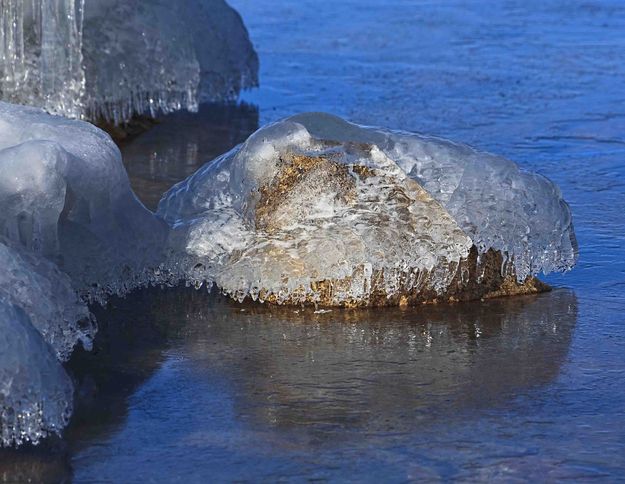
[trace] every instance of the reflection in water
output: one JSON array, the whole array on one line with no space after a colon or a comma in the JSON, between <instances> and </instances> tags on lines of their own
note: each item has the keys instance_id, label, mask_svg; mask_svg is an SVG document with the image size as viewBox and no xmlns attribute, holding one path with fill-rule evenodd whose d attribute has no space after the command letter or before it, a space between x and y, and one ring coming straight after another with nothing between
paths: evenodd
<instances>
[{"instance_id":1,"label":"reflection in water","mask_svg":"<svg viewBox=\"0 0 625 484\"><path fill-rule=\"evenodd\" d=\"M18 450L0 449L0 483L48 482L53 483L66 482L71 474L71 467L69 462L66 458L67 454L65 446L62 442L55 438L44 442L38 447L25 448Z\"/></svg>"},{"instance_id":2,"label":"reflection in water","mask_svg":"<svg viewBox=\"0 0 625 484\"><path fill-rule=\"evenodd\" d=\"M56 469L66 469L60 461L71 460L77 480L143 478L191 471L190 480L211 476L234 479L246 471L237 462L263 466L264 476L295 475L283 466L282 459L292 459L293 452L310 456L323 451L335 456L315 464L317 468L340 466L340 453L331 451L338 442L357 445L364 435L418 435L456 415L504 406L513 398L554 380L567 354L577 314L575 294L562 290L539 296L410 309L342 310L316 314L311 310L235 304L222 297L188 289L152 289L112 303L110 308L98 315L101 329L94 353L77 353L70 368L77 383L77 409L66 435L66 454L57 453ZM47 473L36 458L30 457L2 472L15 476L30 469L37 480Z\"/></svg>"},{"instance_id":3,"label":"reflection in water","mask_svg":"<svg viewBox=\"0 0 625 484\"><path fill-rule=\"evenodd\" d=\"M188 177L206 162L227 151L244 140L258 128L258 107L245 104L205 104L200 106L199 113L179 112L160 118L158 124L132 140L121 142L120 147L124 163L129 175L133 189L143 203L150 209L155 209L161 195L175 183Z\"/></svg>"},{"instance_id":4,"label":"reflection in water","mask_svg":"<svg viewBox=\"0 0 625 484\"><path fill-rule=\"evenodd\" d=\"M549 383L558 373L560 365L567 353L577 313L575 296L568 291L557 291L546 296L513 298L448 306L429 306L413 309L342 311L315 314L310 311L252 306L244 308L222 302L198 305L187 324L188 335L176 344L174 354L188 358L199 371L217 371L235 384L238 413L249 417L253 424L290 428L304 427L322 433L333 428L358 427L373 431L416 428L435 414L442 416L468 408L494 405L534 386Z\"/></svg>"}]
</instances>

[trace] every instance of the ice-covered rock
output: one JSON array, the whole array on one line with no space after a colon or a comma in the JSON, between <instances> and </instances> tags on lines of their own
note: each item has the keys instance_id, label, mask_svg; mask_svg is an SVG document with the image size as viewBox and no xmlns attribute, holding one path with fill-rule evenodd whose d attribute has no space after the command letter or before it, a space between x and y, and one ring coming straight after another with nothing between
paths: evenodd
<instances>
[{"instance_id":1,"label":"ice-covered rock","mask_svg":"<svg viewBox=\"0 0 625 484\"><path fill-rule=\"evenodd\" d=\"M6 0L0 3L2 18L0 26L0 92L3 100L39 106L52 113L120 123L136 114L166 112L182 109L195 110L199 102L234 99L240 90L257 85L258 60L240 16L222 0L184 0L174 2L163 0Z\"/></svg>"},{"instance_id":2,"label":"ice-covered rock","mask_svg":"<svg viewBox=\"0 0 625 484\"><path fill-rule=\"evenodd\" d=\"M0 446L18 445L27 442L37 443L41 438L52 433L59 433L67 424L72 411L73 388L71 381L49 345L44 341L41 335L33 326L25 312L11 304L0 294Z\"/></svg>"},{"instance_id":3,"label":"ice-covered rock","mask_svg":"<svg viewBox=\"0 0 625 484\"><path fill-rule=\"evenodd\" d=\"M194 175L171 189L159 203L158 213L174 227L170 243L175 249L175 268L196 285L206 281L241 301L246 297L280 303L318 303L330 305L378 305L475 298L542 290L543 286L530 276L573 267L577 250L569 209L555 186L543 177L522 171L510 161L441 139L354 125L330 115L314 113L295 116L259 130L244 143L206 165Z\"/></svg>"}]
</instances>

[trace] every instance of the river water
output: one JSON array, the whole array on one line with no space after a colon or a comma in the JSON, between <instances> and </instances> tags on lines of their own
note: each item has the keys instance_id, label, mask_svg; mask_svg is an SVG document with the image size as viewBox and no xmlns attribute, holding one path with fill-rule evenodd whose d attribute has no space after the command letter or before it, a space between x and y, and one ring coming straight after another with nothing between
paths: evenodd
<instances>
[{"instance_id":1,"label":"river water","mask_svg":"<svg viewBox=\"0 0 625 484\"><path fill-rule=\"evenodd\" d=\"M506 156L558 183L572 208L580 250L579 265L570 273L544 278L556 289L545 295L430 308L327 312L237 305L215 295L181 289L143 291L97 312L102 329L93 354L77 353L70 366L78 387L76 415L62 442L52 442L49 449L25 451L0 460L0 476L84 482L205 482L225 480L342 480L402 482L412 480L525 480L596 479L612 482L625 479L625 4L619 1L471 1L297 0L278 5L267 0L232 0L247 25L261 60L261 89L244 94L242 106L204 106L199 113L167 116L159 125L121 147L136 192L152 208L164 190L266 123L299 111L328 111L361 123L437 134Z\"/></svg>"}]
</instances>

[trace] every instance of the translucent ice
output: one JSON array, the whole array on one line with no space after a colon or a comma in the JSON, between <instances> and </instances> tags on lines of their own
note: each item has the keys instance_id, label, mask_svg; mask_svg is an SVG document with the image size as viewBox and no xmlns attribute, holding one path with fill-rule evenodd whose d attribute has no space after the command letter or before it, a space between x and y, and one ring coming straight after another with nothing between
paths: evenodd
<instances>
[{"instance_id":1,"label":"translucent ice","mask_svg":"<svg viewBox=\"0 0 625 484\"><path fill-rule=\"evenodd\" d=\"M576 246L569 209L555 186L543 177L522 171L510 161L441 139L354 125L329 115L313 113L295 116L259 130L244 143L206 165L193 176L171 189L159 203L158 213L174 227L170 242L181 254L174 265L194 284L213 283L237 299L250 298L279 302L318 302L334 305L401 303L419 293L427 300L446 294L448 299L484 296L474 284L493 279L485 270L496 264L503 285L505 277L523 283L529 276L572 267L576 259Z\"/></svg>"},{"instance_id":2,"label":"translucent ice","mask_svg":"<svg viewBox=\"0 0 625 484\"><path fill-rule=\"evenodd\" d=\"M76 290L97 297L107 293L123 293L133 286L143 283L161 261L161 252L168 228L139 202L132 191L117 148L108 135L88 123L47 115L38 109L0 103L0 207L0 235L18 246L49 259L69 275Z\"/></svg>"},{"instance_id":3,"label":"translucent ice","mask_svg":"<svg viewBox=\"0 0 625 484\"><path fill-rule=\"evenodd\" d=\"M237 96L240 90L257 84L258 61L240 16L222 0L185 0L174 2L159 0L5 0L0 3L2 18L0 33L0 92L4 100L40 106L52 113L95 120L103 118L117 123L128 120L134 113L155 113L184 109L195 110L199 102L231 99Z\"/></svg>"},{"instance_id":4,"label":"translucent ice","mask_svg":"<svg viewBox=\"0 0 625 484\"><path fill-rule=\"evenodd\" d=\"M78 341L89 350L95 331L95 325L85 303L79 299L71 284L71 280L54 264L43 258L23 250L0 243L0 298L22 309L28 317L30 322L41 334L44 339L52 348L60 360L67 360Z\"/></svg>"},{"instance_id":5,"label":"translucent ice","mask_svg":"<svg viewBox=\"0 0 625 484\"><path fill-rule=\"evenodd\" d=\"M304 124L314 137L328 137L339 142L370 140L399 165L404 172L422 186L445 208L464 231L470 236L482 254L491 248L501 252L507 259L509 268L521 281L529 275L569 270L575 264L577 257L577 244L573 228L571 213L557 186L541 175L524 171L510 160L474 149L465 145L438 138L409 133L357 126L333 116L310 113L292 117L292 121Z\"/></svg>"},{"instance_id":6,"label":"translucent ice","mask_svg":"<svg viewBox=\"0 0 625 484\"><path fill-rule=\"evenodd\" d=\"M41 335L32 325L27 315L20 309L7 302L0 292L0 446L18 445L27 442L37 443L39 439L51 433L58 433L67 424L72 409L73 387L71 381L50 347L43 339Z\"/></svg>"}]
</instances>

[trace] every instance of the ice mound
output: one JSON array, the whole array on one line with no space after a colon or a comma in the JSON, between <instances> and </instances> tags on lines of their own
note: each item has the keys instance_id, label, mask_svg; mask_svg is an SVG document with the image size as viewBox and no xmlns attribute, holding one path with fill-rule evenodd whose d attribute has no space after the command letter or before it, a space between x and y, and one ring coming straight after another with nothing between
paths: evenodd
<instances>
[{"instance_id":1,"label":"ice mound","mask_svg":"<svg viewBox=\"0 0 625 484\"><path fill-rule=\"evenodd\" d=\"M137 200L132 191L118 150L108 135L88 123L49 115L36 108L0 103L0 273L0 445L18 445L25 442L36 442L48 433L60 431L68 422L72 401L72 386L60 362L68 359L78 343L89 350L96 330L95 322L86 304L93 300L103 301L110 294L124 294L135 287L158 282L167 282L167 275L159 271L169 228Z\"/></svg>"},{"instance_id":2,"label":"ice mound","mask_svg":"<svg viewBox=\"0 0 625 484\"><path fill-rule=\"evenodd\" d=\"M6 301L0 292L0 446L19 445L26 442L36 443L43 437L51 433L59 433L67 424L72 410L73 386L65 371L48 344L44 341L41 335L33 326L25 313Z\"/></svg>"},{"instance_id":3,"label":"ice mound","mask_svg":"<svg viewBox=\"0 0 625 484\"><path fill-rule=\"evenodd\" d=\"M261 129L240 146L214 160L168 192L161 201L157 213L173 226L170 242L175 254L173 265L189 282L214 284L239 301L246 297L279 303L318 303L326 305L379 305L465 299L541 290L541 284L530 276L573 267L577 250L569 209L555 186L544 178L521 171L513 162L443 140L419 135L358 126L326 114L312 113L295 116Z\"/></svg>"},{"instance_id":4,"label":"ice mound","mask_svg":"<svg viewBox=\"0 0 625 484\"><path fill-rule=\"evenodd\" d=\"M161 252L169 229L139 202L132 191L117 148L108 135L88 123L48 115L37 109L0 103L0 207L0 235L18 246L49 259L70 276L74 288L81 293L97 298L106 294L121 294L152 276L153 270L162 260Z\"/></svg>"},{"instance_id":5,"label":"ice mound","mask_svg":"<svg viewBox=\"0 0 625 484\"><path fill-rule=\"evenodd\" d=\"M257 85L258 60L240 16L222 0L184 0L175 2L156 0L7 0L0 3L2 16L0 32L0 94L4 100L43 107L49 112L75 118L101 119L118 123L129 120L134 114L166 112L182 109L196 110L199 102L228 100L236 97L240 90Z\"/></svg>"}]
</instances>

